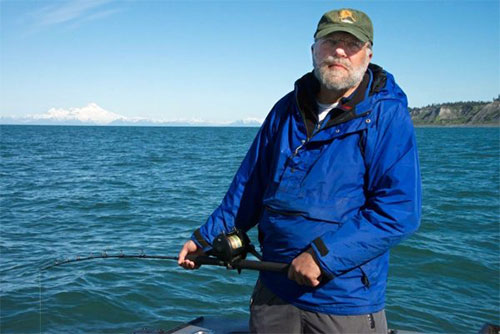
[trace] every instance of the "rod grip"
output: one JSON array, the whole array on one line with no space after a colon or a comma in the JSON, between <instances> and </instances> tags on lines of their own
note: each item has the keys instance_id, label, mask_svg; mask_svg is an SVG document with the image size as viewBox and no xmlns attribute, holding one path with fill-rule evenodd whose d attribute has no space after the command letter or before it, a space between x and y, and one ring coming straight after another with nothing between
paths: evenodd
<instances>
[{"instance_id":1,"label":"rod grip","mask_svg":"<svg viewBox=\"0 0 500 334\"><path fill-rule=\"evenodd\" d=\"M289 264L285 263L270 262L264 261L241 260L234 262L233 267L237 269L246 269L264 271L279 272L286 273L288 272Z\"/></svg>"},{"instance_id":2,"label":"rod grip","mask_svg":"<svg viewBox=\"0 0 500 334\"><path fill-rule=\"evenodd\" d=\"M190 260L194 262L198 265L208 265L225 266L224 262L216 258L208 256L200 255L193 255L191 254L186 256L186 259Z\"/></svg>"},{"instance_id":3,"label":"rod grip","mask_svg":"<svg viewBox=\"0 0 500 334\"><path fill-rule=\"evenodd\" d=\"M287 273L290 264L284 263L271 262L263 261L259 261L247 260L243 259L241 260L237 260L231 263L230 267L234 269L244 269L262 271L266 271ZM190 254L185 257L194 262L198 265L211 265L222 266L227 267L227 263L214 257L209 256L197 255L199 256Z\"/></svg>"}]
</instances>

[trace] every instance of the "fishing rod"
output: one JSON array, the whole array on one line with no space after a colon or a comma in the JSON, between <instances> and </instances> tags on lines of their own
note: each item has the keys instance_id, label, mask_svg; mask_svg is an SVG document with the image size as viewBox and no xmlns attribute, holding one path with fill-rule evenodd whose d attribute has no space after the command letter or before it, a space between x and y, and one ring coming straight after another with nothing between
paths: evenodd
<instances>
[{"instance_id":1,"label":"fishing rod","mask_svg":"<svg viewBox=\"0 0 500 334\"><path fill-rule=\"evenodd\" d=\"M233 269L240 270L245 269L262 271L287 272L289 264L273 262L248 260L244 259L239 259L229 262L224 261L212 256L201 256L187 255L186 259L193 261L197 265L211 265L225 267L228 269ZM55 267L70 263L101 259L108 259L117 258L124 259L126 258L145 259L170 260L177 261L179 257L173 256L149 255L143 254L135 255L125 254L121 253L117 255L110 255L106 253L99 255L91 255L87 257L79 257L57 261L52 264L44 266L40 270L45 271Z\"/></svg>"},{"instance_id":2,"label":"fishing rod","mask_svg":"<svg viewBox=\"0 0 500 334\"><path fill-rule=\"evenodd\" d=\"M228 269L236 269L240 274L243 269L262 271L269 271L286 273L290 264L284 263L270 262L261 260L262 258L255 248L250 242L248 237L242 230L234 230L229 233L223 233L216 237L213 243L213 248L208 255L187 255L186 259L193 261L197 265L210 265L226 267ZM91 254L86 257L78 257L59 261L57 260L53 263L40 268L42 272L58 266L78 262L100 259L145 259L168 260L178 261L178 257L174 256L152 255L146 255L142 250L140 254L134 255L121 253L116 255L110 255L105 251L98 255ZM250 253L259 259L259 261L250 260L246 260L246 255Z\"/></svg>"}]
</instances>

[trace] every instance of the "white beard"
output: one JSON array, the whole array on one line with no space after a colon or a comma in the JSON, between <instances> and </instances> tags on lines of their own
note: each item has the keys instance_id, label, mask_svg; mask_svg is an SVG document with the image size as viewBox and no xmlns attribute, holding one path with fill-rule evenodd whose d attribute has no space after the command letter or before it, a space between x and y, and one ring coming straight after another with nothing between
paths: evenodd
<instances>
[{"instance_id":1,"label":"white beard","mask_svg":"<svg viewBox=\"0 0 500 334\"><path fill-rule=\"evenodd\" d=\"M329 56L324 59L318 64L316 62L315 55L313 58L314 74L323 86L330 90L341 90L348 89L355 86L362 80L363 76L367 69L370 59L367 54L365 62L357 68L353 68L349 63L342 58L334 58L333 56ZM330 69L329 66L333 64L340 64L348 70L335 68Z\"/></svg>"}]
</instances>

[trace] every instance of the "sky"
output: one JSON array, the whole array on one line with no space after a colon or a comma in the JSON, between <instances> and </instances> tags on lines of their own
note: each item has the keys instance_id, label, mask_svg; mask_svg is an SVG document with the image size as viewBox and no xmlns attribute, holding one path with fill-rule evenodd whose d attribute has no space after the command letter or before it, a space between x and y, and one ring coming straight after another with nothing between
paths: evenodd
<instances>
[{"instance_id":1,"label":"sky","mask_svg":"<svg viewBox=\"0 0 500 334\"><path fill-rule=\"evenodd\" d=\"M64 1L0 0L0 116L21 116L44 113L51 108L78 108L94 102L106 110L128 117L141 117L160 120L197 119L209 121L231 121L252 118L263 119L278 100L293 89L294 82L312 69L310 49L318 20L328 10L346 7L360 9L369 15L374 25L374 55L372 61L392 73L407 95L410 107L419 107L435 103L478 100L490 101L500 94L500 1L376 1L177 1L157 0L153 1L77 0Z\"/></svg>"}]
</instances>

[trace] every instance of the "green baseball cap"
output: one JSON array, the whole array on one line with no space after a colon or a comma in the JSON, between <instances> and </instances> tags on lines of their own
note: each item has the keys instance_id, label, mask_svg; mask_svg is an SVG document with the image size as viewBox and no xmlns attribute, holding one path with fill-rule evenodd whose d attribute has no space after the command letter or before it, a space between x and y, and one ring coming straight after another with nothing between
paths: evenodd
<instances>
[{"instance_id":1,"label":"green baseball cap","mask_svg":"<svg viewBox=\"0 0 500 334\"><path fill-rule=\"evenodd\" d=\"M314 35L315 41L331 33L338 31L343 31L353 35L362 42L371 42L373 45L373 26L369 17L364 13L358 10L346 8L342 9L329 11L322 16L318 24L317 29Z\"/></svg>"}]
</instances>

